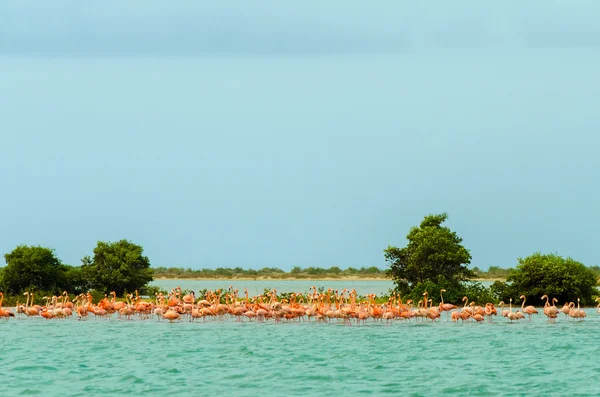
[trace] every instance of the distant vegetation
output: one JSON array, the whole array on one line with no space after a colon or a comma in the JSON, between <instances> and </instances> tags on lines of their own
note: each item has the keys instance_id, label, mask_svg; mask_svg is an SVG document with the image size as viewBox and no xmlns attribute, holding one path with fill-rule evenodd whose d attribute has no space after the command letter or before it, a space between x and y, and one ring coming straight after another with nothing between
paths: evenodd
<instances>
[{"instance_id":1,"label":"distant vegetation","mask_svg":"<svg viewBox=\"0 0 600 397\"><path fill-rule=\"evenodd\" d=\"M328 268L309 267L303 268L296 266L288 272L278 268L272 267L266 267L258 270L250 269L244 269L240 267L230 268L221 267L214 269L203 269L195 270L190 268L170 267L158 267L154 269L154 274L156 278L211 278L215 279L226 278L249 278L300 279L341 278L351 277L364 278L382 278L386 277L386 271L374 266L368 267L354 268L350 267L345 269L335 266Z\"/></svg>"},{"instance_id":2,"label":"distant vegetation","mask_svg":"<svg viewBox=\"0 0 600 397\"><path fill-rule=\"evenodd\" d=\"M474 267L472 270L476 278L481 279L499 279L506 280L511 270L515 270L510 268L503 268L496 266L490 266L487 271L481 270L477 267Z\"/></svg>"}]
</instances>

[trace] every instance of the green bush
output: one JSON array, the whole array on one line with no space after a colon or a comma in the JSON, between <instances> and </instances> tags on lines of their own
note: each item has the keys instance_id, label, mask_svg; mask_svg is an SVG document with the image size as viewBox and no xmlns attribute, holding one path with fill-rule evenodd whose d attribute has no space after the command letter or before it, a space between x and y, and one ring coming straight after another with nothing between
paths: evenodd
<instances>
[{"instance_id":1,"label":"green bush","mask_svg":"<svg viewBox=\"0 0 600 397\"><path fill-rule=\"evenodd\" d=\"M447 218L447 214L427 215L418 227L412 227L407 235L408 245L402 248L391 246L384 250L386 261L391 264L387 274L394 279L396 290L404 294L410 293L418 287L432 282L437 285L449 285L455 289L459 289L462 281L467 281L475 275L467 266L471 259L470 253L462 244L462 239L453 231L447 227L442 225Z\"/></svg>"},{"instance_id":2,"label":"green bush","mask_svg":"<svg viewBox=\"0 0 600 397\"><path fill-rule=\"evenodd\" d=\"M54 292L56 294L61 293L65 286L65 273L67 269L56 256L53 249L39 246L31 246L21 245L16 247L13 251L5 255L7 266L3 268L2 277L2 285L6 293L11 294L19 295L26 291L34 289Z\"/></svg>"},{"instance_id":3,"label":"green bush","mask_svg":"<svg viewBox=\"0 0 600 397\"><path fill-rule=\"evenodd\" d=\"M597 279L594 272L581 263L571 258L566 258L553 254L544 255L539 252L525 258L519 258L519 265L510 274L506 281L512 284L504 286L497 285L496 290L504 293L504 300L511 297L514 299L523 293L527 298L528 303L542 305L541 295L547 294L551 299L556 298L562 303L571 301L576 302L578 297L585 306L594 304L593 296L598 295L598 291L595 287Z\"/></svg>"},{"instance_id":4,"label":"green bush","mask_svg":"<svg viewBox=\"0 0 600 397\"><path fill-rule=\"evenodd\" d=\"M105 242L99 241L95 249L93 258L85 257L82 260L82 271L85 278L89 281L92 288L107 293L114 291L121 297L125 291L131 292L140 289L153 279L153 269L150 268L150 263L148 257L144 256L142 247L126 240L121 240L117 242Z\"/></svg>"}]
</instances>

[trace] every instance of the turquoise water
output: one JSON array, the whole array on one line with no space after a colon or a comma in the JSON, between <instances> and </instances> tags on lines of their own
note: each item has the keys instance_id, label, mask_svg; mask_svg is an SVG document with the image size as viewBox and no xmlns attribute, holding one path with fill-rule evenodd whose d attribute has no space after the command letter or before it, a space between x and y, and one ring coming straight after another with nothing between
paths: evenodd
<instances>
[{"instance_id":1,"label":"turquoise water","mask_svg":"<svg viewBox=\"0 0 600 397\"><path fill-rule=\"evenodd\" d=\"M242 292L246 287L250 295L255 295L262 294L265 288L271 289L275 289L280 292L307 292L313 286L333 289L340 291L345 288L349 290L355 289L359 295L364 295L373 293L379 295L388 294L386 293L395 286L391 280L202 280L180 279L164 279L152 281L152 284L157 285L169 291L178 286L182 288L196 291L204 289L213 290L221 288L227 288L230 286ZM489 287L493 282L484 281L482 285Z\"/></svg>"},{"instance_id":2,"label":"turquoise water","mask_svg":"<svg viewBox=\"0 0 600 397\"><path fill-rule=\"evenodd\" d=\"M393 288L393 282L389 280L278 280L202 280L180 279L163 279L161 280L155 280L152 284L157 285L169 291L173 288L180 286L184 289L188 289L196 291L203 289L214 290L231 286L236 289L243 291L245 287L251 296L254 295L262 294L265 288L271 289L275 289L280 292L307 292L312 286L336 289L340 291L345 288L349 290L355 289L359 295L364 295L369 293L373 293L379 295L387 294L389 289Z\"/></svg>"},{"instance_id":3,"label":"turquoise water","mask_svg":"<svg viewBox=\"0 0 600 397\"><path fill-rule=\"evenodd\" d=\"M541 314L532 322L510 323L498 318L491 324L436 322L421 323L396 321L390 325L370 322L364 326L307 322L293 323L219 321L170 323L156 320L93 320L46 320L42 318L0 320L0 335L2 342L0 396L37 395L48 396L175 395L282 396L404 395L421 396L450 395L529 395L533 396L600 395L600 365L596 364L600 353L600 316L588 309L588 317L582 322L565 321L562 315L556 324L549 324Z\"/></svg>"}]
</instances>

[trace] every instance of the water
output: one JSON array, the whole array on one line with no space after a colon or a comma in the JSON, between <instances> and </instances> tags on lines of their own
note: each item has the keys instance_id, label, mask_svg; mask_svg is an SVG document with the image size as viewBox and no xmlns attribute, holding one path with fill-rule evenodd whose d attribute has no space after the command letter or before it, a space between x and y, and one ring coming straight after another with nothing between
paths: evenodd
<instances>
[{"instance_id":1,"label":"water","mask_svg":"<svg viewBox=\"0 0 600 397\"><path fill-rule=\"evenodd\" d=\"M275 289L279 292L300 292L304 293L310 290L313 286L327 288L340 291L345 288L349 290L356 289L357 293L362 296L373 293L380 296L388 293L390 289L394 289L394 283L390 280L278 280L274 279L268 280L212 280L174 279L159 279L152 282L153 285L156 285L168 291L178 286L182 288L197 291L202 289L215 290L220 288L225 289L231 286L235 289L242 291L247 288L250 295L255 295L262 294L265 288L271 289ZM493 282L491 281L482 281L482 286L489 287ZM239 294L243 297L243 292Z\"/></svg>"},{"instance_id":2,"label":"water","mask_svg":"<svg viewBox=\"0 0 600 397\"><path fill-rule=\"evenodd\" d=\"M363 295L373 293L379 295L387 294L389 290L394 287L393 282L389 280L278 280L274 279L266 280L203 280L181 279L162 279L156 280L151 284L157 285L169 291L179 285L183 289L188 289L196 291L203 289L214 290L231 286L235 289L242 291L246 288L251 296L254 295L262 294L265 288L271 289L275 289L279 292L306 292L310 290L312 286L327 288L340 291L345 288L349 290L355 289L359 295ZM239 296L243 296L242 292Z\"/></svg>"},{"instance_id":3,"label":"water","mask_svg":"<svg viewBox=\"0 0 600 397\"><path fill-rule=\"evenodd\" d=\"M538 315L533 322L508 323L502 318L495 318L493 323L453 323L444 321L421 323L396 321L390 325L370 322L363 326L307 322L293 323L217 321L169 323L152 319L127 321L114 318L109 321L46 320L42 318L0 320L0 337L3 342L0 358L4 381L0 383L0 396L39 395L46 396L169 395L221 395L225 390L229 396L279 396L283 394L300 396L381 395L433 396L438 395L530 395L535 396L598 395L600 344L596 336L600 328L600 316L588 309L588 317L582 322L565 321L561 316L556 324L549 324L543 315Z\"/></svg>"}]
</instances>

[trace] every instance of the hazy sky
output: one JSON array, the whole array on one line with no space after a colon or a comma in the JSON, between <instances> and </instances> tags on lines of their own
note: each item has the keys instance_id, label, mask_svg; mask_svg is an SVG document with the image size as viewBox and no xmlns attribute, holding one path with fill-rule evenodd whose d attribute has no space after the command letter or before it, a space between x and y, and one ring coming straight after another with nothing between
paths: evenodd
<instances>
[{"instance_id":1,"label":"hazy sky","mask_svg":"<svg viewBox=\"0 0 600 397\"><path fill-rule=\"evenodd\" d=\"M393 0L365 3L345 2L224 1L209 5L194 1L108 1L96 4L74 1L37 2L20 0L0 3L0 253L10 252L18 243L52 246L62 260L73 265L92 251L97 241L126 238L143 245L153 265L202 267L385 266L382 250L389 245L405 245L405 234L428 213L449 212L449 225L461 235L473 256L473 266L514 266L517 257L538 251L559 253L591 264L599 264L600 126L600 23L600 1L571 1L414 3Z\"/></svg>"}]
</instances>

